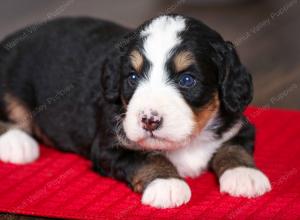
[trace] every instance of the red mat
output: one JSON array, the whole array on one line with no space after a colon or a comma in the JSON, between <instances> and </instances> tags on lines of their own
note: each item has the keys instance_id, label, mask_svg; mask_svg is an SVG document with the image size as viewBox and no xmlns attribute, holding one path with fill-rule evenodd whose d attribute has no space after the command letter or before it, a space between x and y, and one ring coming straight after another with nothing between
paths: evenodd
<instances>
[{"instance_id":1,"label":"red mat","mask_svg":"<svg viewBox=\"0 0 300 220\"><path fill-rule=\"evenodd\" d=\"M246 218L255 219L300 219L300 211L300 112L249 108L246 113L249 119L257 125L257 138L255 156L256 163L269 177L272 183L273 190L265 195L255 199L234 198L229 196L220 194L217 181L213 174L207 173L196 179L188 179L192 192L192 199L187 205L174 209L160 210L141 205L140 196L134 193L123 184L111 179L101 177L90 170L90 163L76 155L59 152L42 146L40 159L31 165L17 166L0 162L0 212L14 213L53 217L85 219L213 219L217 218L226 219L242 219ZM4 218L6 214L0 214Z\"/></svg>"}]
</instances>

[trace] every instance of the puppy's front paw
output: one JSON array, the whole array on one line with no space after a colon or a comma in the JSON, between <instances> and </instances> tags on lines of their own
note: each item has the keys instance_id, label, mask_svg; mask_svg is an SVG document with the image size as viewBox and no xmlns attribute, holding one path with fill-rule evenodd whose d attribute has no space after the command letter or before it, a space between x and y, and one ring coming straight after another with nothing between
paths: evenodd
<instances>
[{"instance_id":1,"label":"puppy's front paw","mask_svg":"<svg viewBox=\"0 0 300 220\"><path fill-rule=\"evenodd\" d=\"M18 129L12 129L0 136L0 160L16 164L22 164L29 163L35 160L39 157L39 147L37 142L29 135L23 131L22 131Z\"/></svg>"},{"instance_id":2,"label":"puppy's front paw","mask_svg":"<svg viewBox=\"0 0 300 220\"><path fill-rule=\"evenodd\" d=\"M265 193L271 190L271 186L269 180L262 172L258 170L253 168L243 167L238 167L231 169L227 170L221 175L220 180L220 191L226 193L231 194L229 195L240 197L238 196L244 197L251 198L263 195Z\"/></svg>"},{"instance_id":3,"label":"puppy's front paw","mask_svg":"<svg viewBox=\"0 0 300 220\"><path fill-rule=\"evenodd\" d=\"M158 208L170 208L179 206L186 203L190 200L191 196L191 191L189 187L185 181L178 179L175 178L165 179L158 178L151 182L146 188L143 194L142 199L142 203L148 205Z\"/></svg>"}]
</instances>

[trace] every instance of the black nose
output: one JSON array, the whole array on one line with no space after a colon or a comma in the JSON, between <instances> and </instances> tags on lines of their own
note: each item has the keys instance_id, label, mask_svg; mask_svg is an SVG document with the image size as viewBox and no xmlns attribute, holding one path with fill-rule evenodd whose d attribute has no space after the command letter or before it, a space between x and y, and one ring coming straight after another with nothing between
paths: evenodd
<instances>
[{"instance_id":1,"label":"black nose","mask_svg":"<svg viewBox=\"0 0 300 220\"><path fill-rule=\"evenodd\" d=\"M157 129L161 126L162 122L162 117L159 116L157 112L154 111L149 114L143 114L141 120L143 128L144 129L148 131L153 131Z\"/></svg>"}]
</instances>

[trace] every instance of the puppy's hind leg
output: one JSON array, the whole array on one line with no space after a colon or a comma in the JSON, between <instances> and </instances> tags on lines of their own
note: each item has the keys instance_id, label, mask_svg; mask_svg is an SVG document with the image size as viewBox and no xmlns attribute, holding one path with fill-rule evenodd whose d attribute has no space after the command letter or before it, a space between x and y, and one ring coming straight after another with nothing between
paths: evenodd
<instances>
[{"instance_id":1,"label":"puppy's hind leg","mask_svg":"<svg viewBox=\"0 0 300 220\"><path fill-rule=\"evenodd\" d=\"M7 94L4 96L5 106L2 110L6 116L8 122L0 121L0 161L13 163L16 164L24 164L32 162L39 157L39 148L38 144L35 140L31 135L33 129L32 117L30 117L30 111L22 101L11 95Z\"/></svg>"},{"instance_id":2,"label":"puppy's hind leg","mask_svg":"<svg viewBox=\"0 0 300 220\"><path fill-rule=\"evenodd\" d=\"M17 164L25 164L30 163L36 160L39 156L39 148L37 142L31 137L28 134L21 130L17 129L14 129L10 130L2 136L0 138L0 160L4 162L12 163Z\"/></svg>"},{"instance_id":3,"label":"puppy's hind leg","mask_svg":"<svg viewBox=\"0 0 300 220\"><path fill-rule=\"evenodd\" d=\"M39 156L39 147L37 142L28 134L24 131L6 123L0 121L0 161L7 162L17 164L24 164L32 162L36 160Z\"/></svg>"}]
</instances>

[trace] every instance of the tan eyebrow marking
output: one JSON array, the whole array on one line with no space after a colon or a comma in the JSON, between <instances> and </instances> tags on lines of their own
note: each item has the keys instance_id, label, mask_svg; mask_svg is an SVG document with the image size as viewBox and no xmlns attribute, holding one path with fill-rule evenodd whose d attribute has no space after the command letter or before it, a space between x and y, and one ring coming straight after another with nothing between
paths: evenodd
<instances>
[{"instance_id":1,"label":"tan eyebrow marking","mask_svg":"<svg viewBox=\"0 0 300 220\"><path fill-rule=\"evenodd\" d=\"M183 51L175 55L174 59L173 59L175 67L176 72L180 72L184 70L188 67L195 62L194 57L192 53L188 51Z\"/></svg>"},{"instance_id":2,"label":"tan eyebrow marking","mask_svg":"<svg viewBox=\"0 0 300 220\"><path fill-rule=\"evenodd\" d=\"M141 72L144 60L143 57L139 51L135 50L133 50L130 54L130 59L133 67L138 73Z\"/></svg>"}]
</instances>

